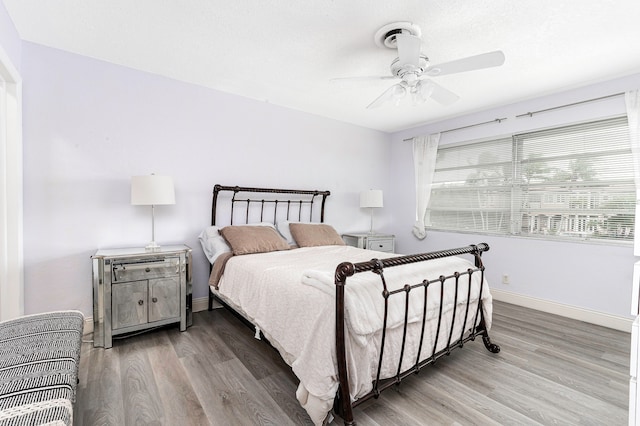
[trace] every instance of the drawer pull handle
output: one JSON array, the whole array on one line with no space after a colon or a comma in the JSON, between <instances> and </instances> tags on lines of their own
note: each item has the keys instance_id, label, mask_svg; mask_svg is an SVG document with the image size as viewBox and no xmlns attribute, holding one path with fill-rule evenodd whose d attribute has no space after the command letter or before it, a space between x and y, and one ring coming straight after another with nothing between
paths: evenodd
<instances>
[{"instance_id":1,"label":"drawer pull handle","mask_svg":"<svg viewBox=\"0 0 640 426\"><path fill-rule=\"evenodd\" d=\"M145 267L145 272L148 272L146 273L150 272L151 269L148 267L146 269Z\"/></svg>"},{"instance_id":2,"label":"drawer pull handle","mask_svg":"<svg viewBox=\"0 0 640 426\"><path fill-rule=\"evenodd\" d=\"M158 301L157 297L153 297L152 300L153 303L156 303Z\"/></svg>"},{"instance_id":3,"label":"drawer pull handle","mask_svg":"<svg viewBox=\"0 0 640 426\"><path fill-rule=\"evenodd\" d=\"M141 305L139 306L143 305L144 301L143 303L143 300L139 300L138 303L138 305Z\"/></svg>"}]
</instances>

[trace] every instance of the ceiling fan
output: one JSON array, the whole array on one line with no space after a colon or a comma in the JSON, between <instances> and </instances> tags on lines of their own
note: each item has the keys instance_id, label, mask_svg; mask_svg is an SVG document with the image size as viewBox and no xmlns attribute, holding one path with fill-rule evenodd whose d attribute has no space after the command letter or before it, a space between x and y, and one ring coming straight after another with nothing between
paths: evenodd
<instances>
[{"instance_id":1,"label":"ceiling fan","mask_svg":"<svg viewBox=\"0 0 640 426\"><path fill-rule=\"evenodd\" d=\"M430 98L443 105L448 105L457 101L459 96L426 77L433 77L471 71L486 68L499 66L504 63L505 57L503 51L495 51L467 57L435 65L431 65L428 58L420 52L421 44L421 30L417 25L409 22L396 22L384 26L376 32L375 41L378 46L397 50L399 56L390 64L391 76L350 77L334 79L334 81L359 80L401 80L385 91L366 107L370 110L391 101L398 105L403 98L410 94L414 104L421 104Z\"/></svg>"}]
</instances>

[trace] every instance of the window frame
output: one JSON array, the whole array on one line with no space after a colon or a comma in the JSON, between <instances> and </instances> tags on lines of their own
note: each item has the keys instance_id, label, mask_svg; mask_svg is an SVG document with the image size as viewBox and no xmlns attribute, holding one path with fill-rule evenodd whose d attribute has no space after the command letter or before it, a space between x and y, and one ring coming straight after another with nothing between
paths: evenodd
<instances>
[{"instance_id":1,"label":"window frame","mask_svg":"<svg viewBox=\"0 0 640 426\"><path fill-rule=\"evenodd\" d=\"M535 186L524 185L522 180L523 166L529 162L522 159L523 151L521 146L523 137L529 135L538 136L557 130L563 132L566 128L595 125L602 123L619 121L621 126L625 126L627 122L627 116L622 114L611 116L537 129L468 141L461 141L440 146L437 152L459 150L465 147L476 147L482 144L496 143L494 150L498 150L498 144L507 139L511 140L511 175L503 178L511 183L506 184L510 189L508 199L508 216L509 225L502 229L494 229L462 228L458 222L455 226L443 226L434 221L434 213L445 210L433 206L431 202L438 201L437 192L443 190L437 186L443 183L434 176L434 183L432 187L431 201L428 207L426 217L430 220L426 222L426 230L444 232L465 233L551 240L569 242L592 243L600 243L618 245L632 245L636 225L632 221L630 233L620 238L603 237L602 235L590 235L585 232L583 236L540 234L530 233L523 229L523 215L528 214L528 221L536 220L538 215L532 215L530 210L524 207L524 198L518 194L526 187L530 188ZM632 185L628 195L634 194L634 201L627 206L627 201L620 203L626 208L618 214L627 214L634 218L635 198L635 189L633 177L626 177L622 182L626 185ZM543 197L562 197L561 192L551 192L546 194L542 193ZM625 155L631 155L631 147L629 143L628 149L621 149ZM436 175L443 170L436 161ZM473 164L465 167L470 170L477 166ZM618 127L618 129L627 132L628 128ZM458 208L457 213L465 210ZM580 158L582 154L571 158ZM538 184L539 188L545 186ZM562 215L570 215L566 212ZM588 209L581 209L580 212Z\"/></svg>"}]
</instances>

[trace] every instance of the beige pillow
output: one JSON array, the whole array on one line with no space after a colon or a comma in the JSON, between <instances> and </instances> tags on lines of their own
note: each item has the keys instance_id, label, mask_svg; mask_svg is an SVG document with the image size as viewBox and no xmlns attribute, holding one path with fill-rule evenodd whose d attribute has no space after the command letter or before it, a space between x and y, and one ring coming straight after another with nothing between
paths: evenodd
<instances>
[{"instance_id":1,"label":"beige pillow","mask_svg":"<svg viewBox=\"0 0 640 426\"><path fill-rule=\"evenodd\" d=\"M220 233L230 246L234 255L238 255L276 251L290 249L289 245L285 239L272 227L260 226L228 226L221 229Z\"/></svg>"},{"instance_id":2,"label":"beige pillow","mask_svg":"<svg viewBox=\"0 0 640 426\"><path fill-rule=\"evenodd\" d=\"M345 245L345 243L333 227L329 225L323 224L294 223L290 223L289 226L292 236L299 247L325 246L328 245Z\"/></svg>"}]
</instances>

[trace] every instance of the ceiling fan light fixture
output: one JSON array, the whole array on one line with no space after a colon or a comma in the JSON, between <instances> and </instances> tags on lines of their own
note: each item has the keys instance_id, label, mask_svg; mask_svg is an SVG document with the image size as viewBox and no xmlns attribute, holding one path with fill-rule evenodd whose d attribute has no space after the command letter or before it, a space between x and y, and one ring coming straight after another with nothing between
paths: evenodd
<instances>
[{"instance_id":1,"label":"ceiling fan light fixture","mask_svg":"<svg viewBox=\"0 0 640 426\"><path fill-rule=\"evenodd\" d=\"M420 80L416 85L417 93L419 93L421 97L425 99L425 100L430 97L433 93L435 87L433 83L429 80Z\"/></svg>"},{"instance_id":2,"label":"ceiling fan light fixture","mask_svg":"<svg viewBox=\"0 0 640 426\"><path fill-rule=\"evenodd\" d=\"M398 84L394 86L394 87L392 95L394 99L400 99L406 96L407 91L405 87L400 84Z\"/></svg>"},{"instance_id":3,"label":"ceiling fan light fixture","mask_svg":"<svg viewBox=\"0 0 640 426\"><path fill-rule=\"evenodd\" d=\"M414 92L411 93L412 101L413 106L416 106L425 102L426 100L421 97L419 92L414 91Z\"/></svg>"},{"instance_id":4,"label":"ceiling fan light fixture","mask_svg":"<svg viewBox=\"0 0 640 426\"><path fill-rule=\"evenodd\" d=\"M392 94L392 98L394 102L395 105L398 106L403 98L407 95L407 89L404 85L400 84L396 84L393 88Z\"/></svg>"}]
</instances>

